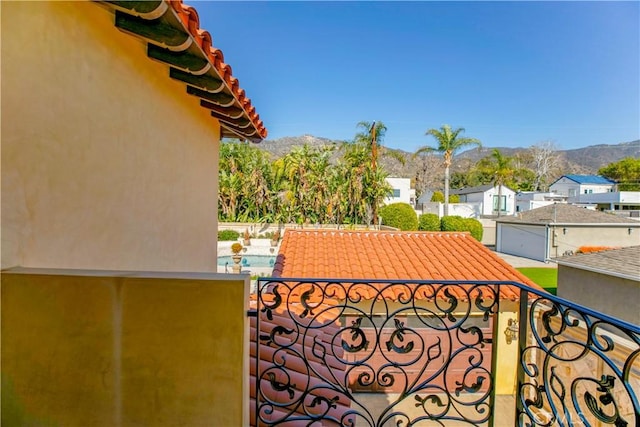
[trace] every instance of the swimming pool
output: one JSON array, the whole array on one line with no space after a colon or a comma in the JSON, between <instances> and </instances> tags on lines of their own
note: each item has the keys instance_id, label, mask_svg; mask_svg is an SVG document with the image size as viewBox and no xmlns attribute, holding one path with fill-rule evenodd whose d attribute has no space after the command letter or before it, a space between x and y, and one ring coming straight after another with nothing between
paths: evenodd
<instances>
[{"instance_id":1,"label":"swimming pool","mask_svg":"<svg viewBox=\"0 0 640 427\"><path fill-rule=\"evenodd\" d=\"M242 259L240 264L244 267L273 267L275 263L276 256L270 255L243 255ZM233 261L231 256L219 256L218 259L218 266L225 266L228 262L228 266L233 266Z\"/></svg>"}]
</instances>

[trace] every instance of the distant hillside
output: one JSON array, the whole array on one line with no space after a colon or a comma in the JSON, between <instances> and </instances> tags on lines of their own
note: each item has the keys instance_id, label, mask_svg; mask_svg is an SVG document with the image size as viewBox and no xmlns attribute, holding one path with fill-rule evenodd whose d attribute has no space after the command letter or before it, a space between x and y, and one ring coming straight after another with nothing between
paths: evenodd
<instances>
[{"instance_id":1,"label":"distant hillside","mask_svg":"<svg viewBox=\"0 0 640 427\"><path fill-rule=\"evenodd\" d=\"M640 157L640 139L635 141L616 144L600 144L572 150L558 150L561 165L559 173L564 174L570 173L593 174L601 167L626 157ZM256 146L272 154L273 159L280 158L290 151L293 146L301 146L305 144L315 147L335 145L338 149L344 142L310 135L303 135L296 137L287 137L271 140L266 140ZM392 149L404 155L406 159L405 166L391 157L381 158L381 163L392 176L411 178L415 177L416 171L424 165L420 159L413 159L412 153ZM466 170L480 159L489 155L494 147L485 147L481 150L473 149L457 154L454 170ZM528 148L518 148L496 147L506 156L524 155ZM438 166L432 159L430 167ZM334 157L341 155L339 148Z\"/></svg>"}]
</instances>

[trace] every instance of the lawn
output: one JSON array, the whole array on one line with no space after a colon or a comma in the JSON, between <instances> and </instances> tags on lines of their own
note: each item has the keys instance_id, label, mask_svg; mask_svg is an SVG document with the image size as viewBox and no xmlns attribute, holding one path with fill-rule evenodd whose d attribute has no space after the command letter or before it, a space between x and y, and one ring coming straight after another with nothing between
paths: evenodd
<instances>
[{"instance_id":1,"label":"lawn","mask_svg":"<svg viewBox=\"0 0 640 427\"><path fill-rule=\"evenodd\" d=\"M546 290L556 296L557 282L557 268L524 267L522 268L518 268L516 269L522 273L534 282L539 285Z\"/></svg>"}]
</instances>

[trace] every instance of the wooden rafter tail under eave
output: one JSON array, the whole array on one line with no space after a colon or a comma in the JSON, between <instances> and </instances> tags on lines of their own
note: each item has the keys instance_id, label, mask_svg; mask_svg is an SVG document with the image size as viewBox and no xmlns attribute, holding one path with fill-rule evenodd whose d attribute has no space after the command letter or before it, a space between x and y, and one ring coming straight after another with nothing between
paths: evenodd
<instances>
[{"instance_id":1,"label":"wooden rafter tail under eave","mask_svg":"<svg viewBox=\"0 0 640 427\"><path fill-rule=\"evenodd\" d=\"M222 52L213 47L211 36L207 31L200 29L199 18L195 9L180 2L173 2L168 0L138 1L103 0L97 2L114 10L115 26L123 32L138 38L147 43L147 57L169 66L169 77L187 84L187 93L201 99L201 106L210 110L213 117L219 120L221 127L228 130L232 135L258 143L266 137L267 131L246 94L239 86L238 80L232 75L231 67L224 63Z\"/></svg>"}]
</instances>

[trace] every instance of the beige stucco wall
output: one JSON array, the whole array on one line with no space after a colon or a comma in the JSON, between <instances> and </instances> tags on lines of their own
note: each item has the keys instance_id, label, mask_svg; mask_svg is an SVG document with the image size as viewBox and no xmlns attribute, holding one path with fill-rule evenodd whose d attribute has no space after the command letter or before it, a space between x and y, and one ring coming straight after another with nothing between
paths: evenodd
<instances>
[{"instance_id":1,"label":"beige stucco wall","mask_svg":"<svg viewBox=\"0 0 640 427\"><path fill-rule=\"evenodd\" d=\"M599 273L563 265L558 265L558 285L557 292L558 296L636 325L640 325L640 281L627 279Z\"/></svg>"},{"instance_id":2,"label":"beige stucco wall","mask_svg":"<svg viewBox=\"0 0 640 427\"><path fill-rule=\"evenodd\" d=\"M579 226L575 225L550 227L549 257L554 258L562 256L567 251L571 251L576 252L580 246L595 246L624 247L640 245L640 223L636 224L632 224L632 230L629 234L629 226L624 225L618 226Z\"/></svg>"},{"instance_id":3,"label":"beige stucco wall","mask_svg":"<svg viewBox=\"0 0 640 427\"><path fill-rule=\"evenodd\" d=\"M115 28L113 13L94 2L2 2L2 122L2 268L13 266L184 271L216 271L218 122L199 106L199 100L186 94L185 85L169 78L167 66L147 58L145 44Z\"/></svg>"},{"instance_id":4,"label":"beige stucco wall","mask_svg":"<svg viewBox=\"0 0 640 427\"><path fill-rule=\"evenodd\" d=\"M248 306L248 276L226 275L192 275L168 273L163 277L123 272L59 272L30 270L22 273L2 272L2 296L2 425L83 426L245 426L248 413L248 324L246 314Z\"/></svg>"}]
</instances>

